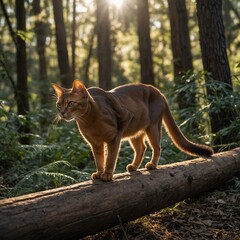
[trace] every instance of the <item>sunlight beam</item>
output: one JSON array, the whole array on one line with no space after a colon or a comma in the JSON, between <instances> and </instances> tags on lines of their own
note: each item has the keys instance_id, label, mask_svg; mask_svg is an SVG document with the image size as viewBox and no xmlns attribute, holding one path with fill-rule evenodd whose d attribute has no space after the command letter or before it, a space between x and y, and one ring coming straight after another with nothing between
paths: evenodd
<instances>
[{"instance_id":1,"label":"sunlight beam","mask_svg":"<svg viewBox=\"0 0 240 240\"><path fill-rule=\"evenodd\" d=\"M111 4L115 6L115 7L119 9L119 7L120 9L122 5L124 1L125 0L108 0L109 2L109 4Z\"/></svg>"}]
</instances>

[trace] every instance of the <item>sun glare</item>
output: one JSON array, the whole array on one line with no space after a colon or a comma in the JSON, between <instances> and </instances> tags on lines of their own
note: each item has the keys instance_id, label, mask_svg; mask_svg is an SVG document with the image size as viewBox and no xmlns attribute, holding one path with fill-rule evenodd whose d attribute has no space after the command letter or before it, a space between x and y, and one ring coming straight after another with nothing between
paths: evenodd
<instances>
[{"instance_id":1,"label":"sun glare","mask_svg":"<svg viewBox=\"0 0 240 240\"><path fill-rule=\"evenodd\" d=\"M111 4L117 7L117 8L121 8L122 5L124 0L108 0L110 4Z\"/></svg>"}]
</instances>

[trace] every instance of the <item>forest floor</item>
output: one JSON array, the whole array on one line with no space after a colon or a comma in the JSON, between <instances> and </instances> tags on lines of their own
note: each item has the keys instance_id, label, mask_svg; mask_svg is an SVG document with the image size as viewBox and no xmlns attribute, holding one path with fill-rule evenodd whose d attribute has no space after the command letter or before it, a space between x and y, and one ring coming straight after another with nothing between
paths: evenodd
<instances>
[{"instance_id":1,"label":"forest floor","mask_svg":"<svg viewBox=\"0 0 240 240\"><path fill-rule=\"evenodd\" d=\"M216 240L240 240L240 189L236 189L234 181L232 181L214 190L207 192L202 195L195 198L188 199L169 208L163 209L155 213L143 217L131 222L120 225L92 236L85 237L84 240L133 240L183 240Z\"/></svg>"}]
</instances>

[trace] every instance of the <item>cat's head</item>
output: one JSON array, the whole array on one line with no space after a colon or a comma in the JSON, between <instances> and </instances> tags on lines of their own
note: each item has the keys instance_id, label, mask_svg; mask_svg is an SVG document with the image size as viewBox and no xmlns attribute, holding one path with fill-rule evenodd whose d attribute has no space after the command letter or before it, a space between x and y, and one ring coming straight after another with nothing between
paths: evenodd
<instances>
[{"instance_id":1,"label":"cat's head","mask_svg":"<svg viewBox=\"0 0 240 240\"><path fill-rule=\"evenodd\" d=\"M67 121L77 120L77 119L82 117L88 110L89 101L90 97L86 88L79 80L74 80L73 84L71 89L67 89L60 86L54 83L52 85L56 93L57 97L56 106L58 110L59 114L59 117L62 118Z\"/></svg>"}]
</instances>

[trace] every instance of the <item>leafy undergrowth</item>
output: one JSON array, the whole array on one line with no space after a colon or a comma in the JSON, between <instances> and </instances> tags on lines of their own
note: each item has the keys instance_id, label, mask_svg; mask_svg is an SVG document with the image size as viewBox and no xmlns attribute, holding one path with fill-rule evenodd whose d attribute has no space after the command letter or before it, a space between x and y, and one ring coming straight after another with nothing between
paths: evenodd
<instances>
[{"instance_id":1,"label":"leafy undergrowth","mask_svg":"<svg viewBox=\"0 0 240 240\"><path fill-rule=\"evenodd\" d=\"M231 182L214 191L208 192L196 198L189 199L177 204L171 208L167 208L150 215L143 217L129 223L123 224L95 235L84 238L84 240L102 240L106 239L113 240L128 240L126 239L143 240L147 239L150 240L187 240L185 239L208 240L212 239L221 240L240 240L240 194L239 187L236 186L234 182Z\"/></svg>"}]
</instances>

